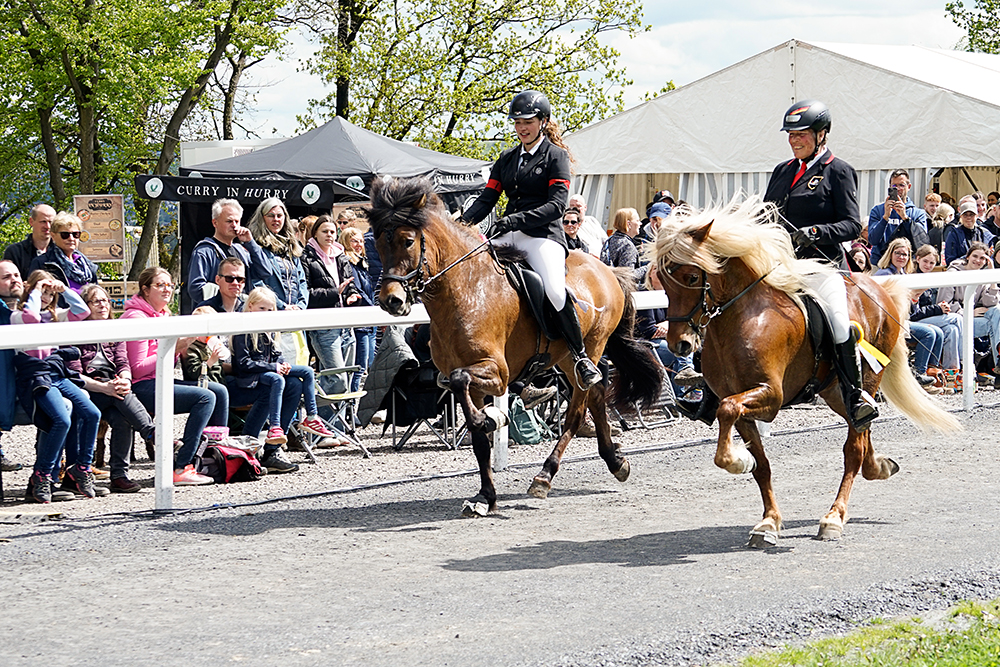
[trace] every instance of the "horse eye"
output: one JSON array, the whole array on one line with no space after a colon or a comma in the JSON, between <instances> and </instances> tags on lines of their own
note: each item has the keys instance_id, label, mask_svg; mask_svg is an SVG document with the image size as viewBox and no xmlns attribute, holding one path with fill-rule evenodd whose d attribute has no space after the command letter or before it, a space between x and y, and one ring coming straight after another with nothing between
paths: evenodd
<instances>
[{"instance_id":1,"label":"horse eye","mask_svg":"<svg viewBox=\"0 0 1000 667\"><path fill-rule=\"evenodd\" d=\"M693 274L689 274L686 279L686 282L688 286L694 286L697 281L697 276Z\"/></svg>"},{"instance_id":2,"label":"horse eye","mask_svg":"<svg viewBox=\"0 0 1000 667\"><path fill-rule=\"evenodd\" d=\"M406 240L405 244L405 248L409 248L413 246L415 242L415 238L410 238Z\"/></svg>"}]
</instances>

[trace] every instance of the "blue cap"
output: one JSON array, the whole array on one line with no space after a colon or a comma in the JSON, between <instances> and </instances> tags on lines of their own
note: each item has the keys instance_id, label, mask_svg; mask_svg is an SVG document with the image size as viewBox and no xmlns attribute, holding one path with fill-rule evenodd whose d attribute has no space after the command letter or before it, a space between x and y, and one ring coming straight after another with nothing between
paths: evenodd
<instances>
[{"instance_id":1,"label":"blue cap","mask_svg":"<svg viewBox=\"0 0 1000 667\"><path fill-rule=\"evenodd\" d=\"M672 210L668 204L664 202L657 202L650 207L647 213L648 217L651 218L656 217L665 218L669 216Z\"/></svg>"}]
</instances>

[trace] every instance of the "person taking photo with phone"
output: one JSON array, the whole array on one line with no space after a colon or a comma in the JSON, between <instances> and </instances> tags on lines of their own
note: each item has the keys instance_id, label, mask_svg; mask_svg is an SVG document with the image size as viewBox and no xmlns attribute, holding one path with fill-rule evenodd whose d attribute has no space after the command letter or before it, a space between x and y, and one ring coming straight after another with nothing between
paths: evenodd
<instances>
[{"instance_id":1,"label":"person taking photo with phone","mask_svg":"<svg viewBox=\"0 0 1000 667\"><path fill-rule=\"evenodd\" d=\"M920 247L930 242L928 232L927 216L924 210L917 208L908 195L911 187L908 172L904 169L896 169L891 173L885 202L877 205L870 212L868 224L868 238L871 245L871 262L877 265L889 243L896 238L906 238L911 244L911 255Z\"/></svg>"}]
</instances>

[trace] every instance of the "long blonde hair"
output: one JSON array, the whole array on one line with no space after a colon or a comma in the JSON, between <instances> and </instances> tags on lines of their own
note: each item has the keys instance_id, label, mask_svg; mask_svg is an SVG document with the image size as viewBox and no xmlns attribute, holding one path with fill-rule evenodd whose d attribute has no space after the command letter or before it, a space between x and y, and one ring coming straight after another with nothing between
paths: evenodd
<instances>
[{"instance_id":1,"label":"long blonde hair","mask_svg":"<svg viewBox=\"0 0 1000 667\"><path fill-rule=\"evenodd\" d=\"M275 197L271 197L261 201L247 225L252 234L254 239L259 245L277 255L290 258L301 257L302 247L295 235L287 208L281 200ZM284 223L281 229L276 233L271 231L264 219L265 214L277 207L281 208L284 214Z\"/></svg>"},{"instance_id":2,"label":"long blonde hair","mask_svg":"<svg viewBox=\"0 0 1000 667\"><path fill-rule=\"evenodd\" d=\"M274 292L269 288L265 286L260 286L253 289L248 295L244 305L244 312L249 312L254 305L264 302L269 302L272 306L270 310L276 310L277 297ZM269 340L272 347L278 348L278 334L275 332L246 333L249 347L257 351L261 350L264 344L263 341ZM235 349L231 338L230 343L230 349Z\"/></svg>"}]
</instances>

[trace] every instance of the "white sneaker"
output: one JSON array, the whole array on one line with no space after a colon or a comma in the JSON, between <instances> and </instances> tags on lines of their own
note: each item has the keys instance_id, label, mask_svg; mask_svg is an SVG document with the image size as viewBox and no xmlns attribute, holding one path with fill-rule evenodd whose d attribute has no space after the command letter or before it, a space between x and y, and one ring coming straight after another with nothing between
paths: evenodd
<instances>
[{"instance_id":1,"label":"white sneaker","mask_svg":"<svg viewBox=\"0 0 1000 667\"><path fill-rule=\"evenodd\" d=\"M371 419L371 423L376 424L381 424L385 422L387 417L387 410L383 409L378 411L373 415Z\"/></svg>"}]
</instances>

